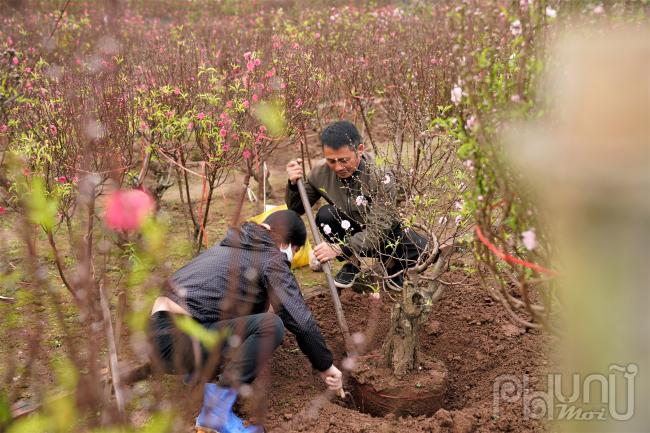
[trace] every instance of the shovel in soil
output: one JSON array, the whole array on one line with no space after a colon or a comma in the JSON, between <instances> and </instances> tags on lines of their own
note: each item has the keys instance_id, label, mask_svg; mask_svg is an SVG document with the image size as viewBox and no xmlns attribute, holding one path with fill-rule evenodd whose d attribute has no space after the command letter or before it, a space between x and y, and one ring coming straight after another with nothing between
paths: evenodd
<instances>
[{"instance_id":1,"label":"shovel in soil","mask_svg":"<svg viewBox=\"0 0 650 433\"><path fill-rule=\"evenodd\" d=\"M322 263L322 268L327 280L337 319L338 324L344 338L346 348L347 356L351 357L355 356L355 350L351 340L349 330L336 287L332 276L331 267L329 262ZM310 227L314 241L314 245L321 244L321 239L307 195L303 180L298 178L297 184L301 199ZM346 394L342 388L336 394L342 399L346 400Z\"/></svg>"}]
</instances>

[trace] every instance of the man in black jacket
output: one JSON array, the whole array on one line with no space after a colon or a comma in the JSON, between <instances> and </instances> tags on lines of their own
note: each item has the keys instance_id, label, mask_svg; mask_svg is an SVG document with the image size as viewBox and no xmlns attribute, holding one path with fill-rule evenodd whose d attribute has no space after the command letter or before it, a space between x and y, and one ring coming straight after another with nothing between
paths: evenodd
<instances>
[{"instance_id":1,"label":"man in black jacket","mask_svg":"<svg viewBox=\"0 0 650 433\"><path fill-rule=\"evenodd\" d=\"M331 354L302 296L297 282L289 267L292 256L306 242L306 230L303 222L295 212L286 210L273 213L261 225L246 222L238 229L229 229L226 237L217 245L206 251L177 271L169 280L169 289L155 301L150 322L150 333L154 349L166 372L179 374L192 373L205 364L213 350L220 350L222 373L213 372L215 383L206 383L203 408L197 420L197 426L225 433L257 431L257 427L244 427L241 420L231 411L237 396L237 386L252 382L263 365L281 343L285 327L295 335L299 346L331 390L341 389L341 373L333 363ZM230 335L211 351L177 329L174 318L179 315L190 316L205 328Z\"/></svg>"}]
</instances>

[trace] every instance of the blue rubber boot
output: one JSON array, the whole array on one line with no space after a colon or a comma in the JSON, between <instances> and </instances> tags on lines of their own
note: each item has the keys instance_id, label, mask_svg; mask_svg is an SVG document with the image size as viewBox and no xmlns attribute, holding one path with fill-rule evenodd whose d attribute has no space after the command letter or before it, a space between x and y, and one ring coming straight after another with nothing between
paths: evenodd
<instances>
[{"instance_id":1,"label":"blue rubber boot","mask_svg":"<svg viewBox=\"0 0 650 433\"><path fill-rule=\"evenodd\" d=\"M241 419L233 413L232 409L237 397L237 392L232 388L225 388L213 383L206 383L204 387L204 400L202 409L196 420L197 431L209 432L212 431L220 433L255 433L263 431L256 426L245 427Z\"/></svg>"}]
</instances>

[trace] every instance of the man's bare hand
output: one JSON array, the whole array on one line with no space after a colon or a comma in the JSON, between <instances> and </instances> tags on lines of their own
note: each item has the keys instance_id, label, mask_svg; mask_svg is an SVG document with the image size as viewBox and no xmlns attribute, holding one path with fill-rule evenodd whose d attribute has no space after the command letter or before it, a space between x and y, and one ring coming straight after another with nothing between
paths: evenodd
<instances>
[{"instance_id":1,"label":"man's bare hand","mask_svg":"<svg viewBox=\"0 0 650 433\"><path fill-rule=\"evenodd\" d=\"M330 244L326 242L322 242L315 247L314 248L314 256L322 263L329 261L335 258L341 254L341 248L337 245Z\"/></svg>"},{"instance_id":2,"label":"man's bare hand","mask_svg":"<svg viewBox=\"0 0 650 433\"><path fill-rule=\"evenodd\" d=\"M297 159L289 162L286 167L288 178L291 184L295 185L298 179L302 178L303 174L303 171L301 163L302 161L301 159Z\"/></svg>"},{"instance_id":3,"label":"man's bare hand","mask_svg":"<svg viewBox=\"0 0 650 433\"><path fill-rule=\"evenodd\" d=\"M326 384L329 389L338 393L344 398L344 394L342 391L342 373L333 363L328 369L320 373L321 377Z\"/></svg>"}]
</instances>

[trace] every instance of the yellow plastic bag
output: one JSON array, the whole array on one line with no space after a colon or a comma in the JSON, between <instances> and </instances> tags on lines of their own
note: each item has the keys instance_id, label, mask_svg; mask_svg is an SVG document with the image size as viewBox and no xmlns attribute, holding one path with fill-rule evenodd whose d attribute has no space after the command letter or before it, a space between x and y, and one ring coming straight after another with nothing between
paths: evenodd
<instances>
[{"instance_id":1,"label":"yellow plastic bag","mask_svg":"<svg viewBox=\"0 0 650 433\"><path fill-rule=\"evenodd\" d=\"M308 237L305 245L301 248L298 251L292 258L291 267L293 269L303 267L309 265L309 253L312 249L310 242ZM288 206L284 205L279 205L267 210L260 214L252 217L248 220L258 224L262 223L271 213L281 210L286 210Z\"/></svg>"}]
</instances>

